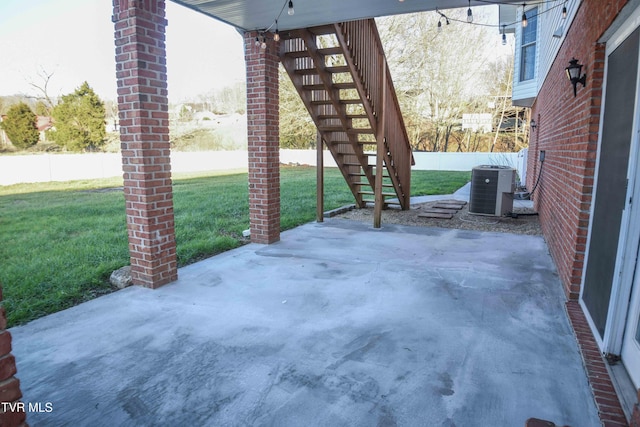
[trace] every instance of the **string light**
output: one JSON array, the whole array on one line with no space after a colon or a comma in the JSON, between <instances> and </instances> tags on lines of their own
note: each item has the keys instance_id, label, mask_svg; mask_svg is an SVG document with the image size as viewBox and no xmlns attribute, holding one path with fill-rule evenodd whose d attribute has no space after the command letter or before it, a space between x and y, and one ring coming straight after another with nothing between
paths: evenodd
<instances>
[{"instance_id":1,"label":"string light","mask_svg":"<svg viewBox=\"0 0 640 427\"><path fill-rule=\"evenodd\" d=\"M259 36L256 37L255 46L260 48L264 50L267 48L267 35L271 35L270 30L274 27L276 27L272 37L275 42L281 41L281 37L278 26L278 21L284 12L288 5L288 15L294 15L295 12L292 0L285 0L280 11L270 26L264 29L255 29L259 32ZM259 40L261 36L262 40Z\"/></svg>"},{"instance_id":2,"label":"string light","mask_svg":"<svg viewBox=\"0 0 640 427\"><path fill-rule=\"evenodd\" d=\"M282 9L272 24L267 28L261 31L263 38L262 43L257 36L254 44L266 50L266 35L275 25L275 31L272 39L277 42L281 39L278 27L278 20L288 5L288 15L292 16L295 12L292 0L285 0ZM474 23L473 13L471 7L471 0L467 0L469 5L467 12L466 23L474 25L489 27L499 27L499 25L486 24L482 23ZM436 11L441 17L437 25L438 34L442 31L442 18L444 18L446 25L450 25L450 18L436 8ZM528 21L525 10L527 4L523 2L522 27L524 28L528 25ZM505 45L506 41L505 27L516 24L516 22L502 25L502 44ZM505 2L493 0L473 0L479 3L494 4L505 4ZM562 18L565 19L567 14L567 10L566 6L567 0L564 0L562 11ZM536 16L550 11L560 6L556 5L548 9L544 12L538 13ZM533 5L544 4L549 0L543 0L539 2L529 3ZM452 21L459 22L465 22L460 20L451 18ZM406 0L398 0L403 3ZM554 1L561 1L559 0L551 0Z\"/></svg>"},{"instance_id":3,"label":"string light","mask_svg":"<svg viewBox=\"0 0 640 427\"><path fill-rule=\"evenodd\" d=\"M446 23L446 25L450 25L450 23L449 19L446 15L441 12L436 8L436 11L441 17L438 22L437 28L438 32L441 32L442 30L442 18L444 18Z\"/></svg>"},{"instance_id":4,"label":"string light","mask_svg":"<svg viewBox=\"0 0 640 427\"><path fill-rule=\"evenodd\" d=\"M280 35L279 33L277 19L275 21L276 29L273 37L274 41L278 42L280 39Z\"/></svg>"},{"instance_id":5,"label":"string light","mask_svg":"<svg viewBox=\"0 0 640 427\"><path fill-rule=\"evenodd\" d=\"M519 23L521 21L510 22L510 23L495 25L497 24L491 24L465 21L458 19L450 18L442 12L436 8L436 13L440 14L440 19L438 23L438 33L440 33L442 26L442 18L445 18L447 26L451 21L485 27L498 28L502 30L502 44L506 46L506 26L510 27ZM565 12L567 0L551 0L554 1L563 1L564 5L561 3L553 6L544 11L531 16L534 17L550 12L563 6L563 12ZM494 0L473 0L479 3L494 4L505 4ZM545 2L530 2L529 5L534 5L545 4ZM523 20L527 20L526 14L523 12ZM526 6L526 2L523 5L523 11ZM524 28L527 25L523 25Z\"/></svg>"}]
</instances>

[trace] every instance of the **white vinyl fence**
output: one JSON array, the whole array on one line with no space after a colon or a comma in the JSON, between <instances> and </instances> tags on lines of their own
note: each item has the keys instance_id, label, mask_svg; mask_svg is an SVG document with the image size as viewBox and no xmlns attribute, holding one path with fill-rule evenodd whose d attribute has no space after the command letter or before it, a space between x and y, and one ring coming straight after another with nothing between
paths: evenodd
<instances>
[{"instance_id":1,"label":"white vinyl fence","mask_svg":"<svg viewBox=\"0 0 640 427\"><path fill-rule=\"evenodd\" d=\"M49 154L14 156L0 156L0 185L9 185L19 183L26 183L88 179L113 177L122 175L121 157L119 153L96 153L94 154ZM526 154L518 153L446 153L414 152L415 163L414 170L437 170L470 171L473 167L486 164L511 166L517 169L521 180L526 172ZM177 173L222 170L247 169L247 150L236 151L173 152L171 156L172 172ZM280 150L280 161L285 164L316 165L316 150ZM324 167L337 167L329 152L324 151Z\"/></svg>"}]
</instances>

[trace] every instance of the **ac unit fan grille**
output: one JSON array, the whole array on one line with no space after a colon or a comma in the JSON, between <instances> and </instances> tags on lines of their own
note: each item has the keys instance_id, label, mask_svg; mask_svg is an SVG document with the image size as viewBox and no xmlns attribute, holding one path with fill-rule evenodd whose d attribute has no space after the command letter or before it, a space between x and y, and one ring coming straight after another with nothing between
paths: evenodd
<instances>
[{"instance_id":1,"label":"ac unit fan grille","mask_svg":"<svg viewBox=\"0 0 640 427\"><path fill-rule=\"evenodd\" d=\"M470 207L470 211L478 213L493 215L495 213L498 182L498 171L488 170L474 170L472 176L472 186L473 190L471 194Z\"/></svg>"}]
</instances>

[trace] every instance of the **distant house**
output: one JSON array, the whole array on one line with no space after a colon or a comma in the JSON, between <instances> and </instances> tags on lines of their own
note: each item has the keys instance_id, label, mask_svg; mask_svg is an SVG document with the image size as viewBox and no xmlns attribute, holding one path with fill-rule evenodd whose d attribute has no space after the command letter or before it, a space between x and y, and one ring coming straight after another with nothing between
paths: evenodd
<instances>
[{"instance_id":1,"label":"distant house","mask_svg":"<svg viewBox=\"0 0 640 427\"><path fill-rule=\"evenodd\" d=\"M39 132L39 142L46 142L46 131L54 128L53 121L52 117L48 116L36 116L36 126ZM0 129L0 143L4 146L11 144L10 140L4 131L5 130ZM4 121L7 116L3 114L0 118L0 122Z\"/></svg>"},{"instance_id":2,"label":"distant house","mask_svg":"<svg viewBox=\"0 0 640 427\"><path fill-rule=\"evenodd\" d=\"M36 122L36 126L40 134L40 141L42 142L46 141L46 131L50 130L50 129L54 128L53 121L52 117L48 116L37 116Z\"/></svg>"}]
</instances>

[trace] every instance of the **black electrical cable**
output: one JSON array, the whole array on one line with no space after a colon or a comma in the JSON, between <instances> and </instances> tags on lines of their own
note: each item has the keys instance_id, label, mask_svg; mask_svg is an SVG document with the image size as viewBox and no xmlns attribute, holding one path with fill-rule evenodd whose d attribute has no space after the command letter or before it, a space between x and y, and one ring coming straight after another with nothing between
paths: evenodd
<instances>
[{"instance_id":1,"label":"black electrical cable","mask_svg":"<svg viewBox=\"0 0 640 427\"><path fill-rule=\"evenodd\" d=\"M541 163L539 171L539 174L533 189L532 190L529 194L529 196L533 195L533 194L537 188L541 178L542 172L544 165L544 160L542 160Z\"/></svg>"},{"instance_id":2,"label":"black electrical cable","mask_svg":"<svg viewBox=\"0 0 640 427\"><path fill-rule=\"evenodd\" d=\"M510 212L506 214L505 215L505 216L509 216L513 218L517 218L519 216L537 216L538 214L537 212L527 213L522 213ZM529 197L534 193L537 188L541 178L543 166L544 164L544 159L543 161L542 159L541 164L539 171L538 177L535 184L533 190L529 193Z\"/></svg>"}]
</instances>

